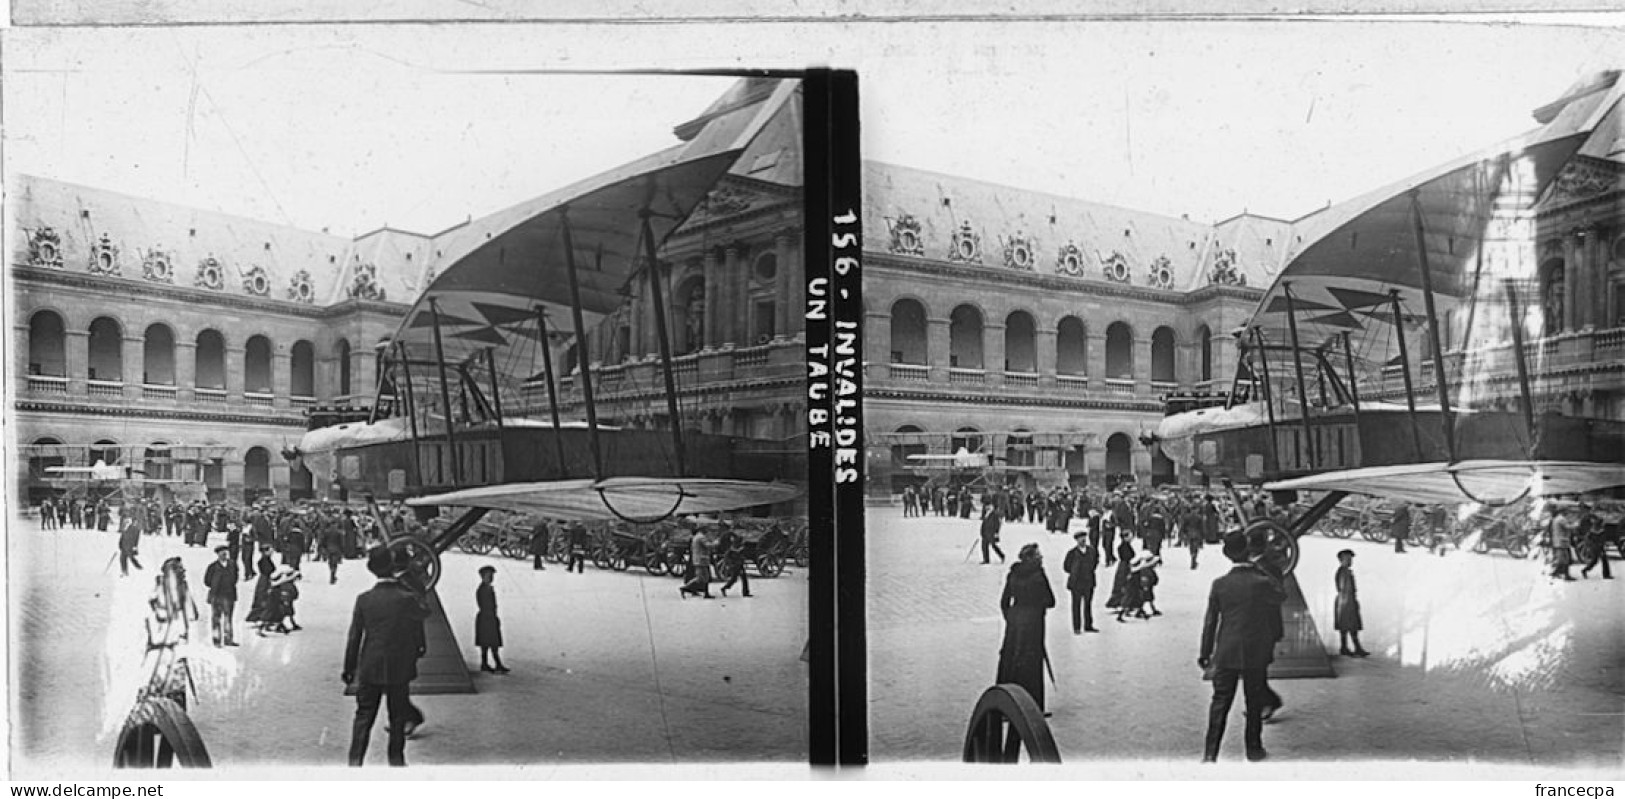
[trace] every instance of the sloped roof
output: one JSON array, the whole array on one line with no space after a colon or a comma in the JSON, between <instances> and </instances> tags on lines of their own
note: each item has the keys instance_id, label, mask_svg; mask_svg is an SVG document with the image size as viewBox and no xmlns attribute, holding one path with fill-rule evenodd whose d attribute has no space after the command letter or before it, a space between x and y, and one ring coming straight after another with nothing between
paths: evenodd
<instances>
[{"instance_id":1,"label":"sloped roof","mask_svg":"<svg viewBox=\"0 0 1625 799\"><path fill-rule=\"evenodd\" d=\"M26 263L29 259L29 232L49 226L60 239L64 271L89 273L91 258L103 235L117 251L118 277L143 281L143 259L156 252L168 253L176 285L193 286L201 262L212 257L224 266L222 293L250 295L242 278L255 267L263 267L270 284L267 299L293 301L288 293L297 272L308 271L317 304L334 295L354 243L348 238L27 175L13 175L8 200L8 222L12 230L12 263Z\"/></svg>"},{"instance_id":2,"label":"sloped roof","mask_svg":"<svg viewBox=\"0 0 1625 799\"><path fill-rule=\"evenodd\" d=\"M1021 239L1029 242L1035 257L1034 272L1057 275L1063 247L1074 244L1085 257L1084 267L1075 280L1107 283L1104 265L1114 254L1121 255L1129 268L1129 285L1149 286L1153 261L1166 257L1174 275L1170 291L1188 291L1208 284L1207 268L1219 245L1235 251L1251 285L1267 286L1279 264L1290 223L1243 215L1221 229L1199 222L884 163L871 161L864 164L864 207L872 250L891 251L891 231L906 215L919 223L923 258L949 261L956 233L966 230L980 238L982 268L1007 268L1005 247Z\"/></svg>"},{"instance_id":3,"label":"sloped roof","mask_svg":"<svg viewBox=\"0 0 1625 799\"><path fill-rule=\"evenodd\" d=\"M1293 222L1244 213L1218 223L1214 227L1214 238L1209 250L1209 258L1224 250L1233 250L1236 255L1234 262L1237 272L1245 278L1247 285L1260 288L1267 287L1279 272L1295 236ZM1209 283L1205 267L1194 282L1180 286L1186 290L1193 290Z\"/></svg>"}]
</instances>

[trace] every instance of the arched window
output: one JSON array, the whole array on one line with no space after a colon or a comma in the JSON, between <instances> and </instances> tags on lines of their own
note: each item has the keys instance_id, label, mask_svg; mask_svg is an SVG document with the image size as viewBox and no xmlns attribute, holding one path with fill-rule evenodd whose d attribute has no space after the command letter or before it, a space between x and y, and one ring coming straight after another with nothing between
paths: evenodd
<instances>
[{"instance_id":1,"label":"arched window","mask_svg":"<svg viewBox=\"0 0 1625 799\"><path fill-rule=\"evenodd\" d=\"M245 348L244 377L244 389L246 393L268 394L272 392L272 346L270 340L262 335L255 335L248 339Z\"/></svg>"},{"instance_id":2,"label":"arched window","mask_svg":"<svg viewBox=\"0 0 1625 799\"><path fill-rule=\"evenodd\" d=\"M1036 351L1036 332L1033 317L1026 312L1017 310L1006 317L1004 370L1008 372L1028 373L1037 372Z\"/></svg>"},{"instance_id":3,"label":"arched window","mask_svg":"<svg viewBox=\"0 0 1625 799\"><path fill-rule=\"evenodd\" d=\"M1152 381L1171 383L1177 381L1176 358L1176 338L1173 330L1167 326L1157 327L1153 334L1151 350L1152 362Z\"/></svg>"},{"instance_id":4,"label":"arched window","mask_svg":"<svg viewBox=\"0 0 1625 799\"><path fill-rule=\"evenodd\" d=\"M143 368L143 383L150 385L175 386L174 335L170 328L163 324L159 323L148 326L145 333Z\"/></svg>"},{"instance_id":5,"label":"arched window","mask_svg":"<svg viewBox=\"0 0 1625 799\"><path fill-rule=\"evenodd\" d=\"M169 443L159 441L151 444L144 450L142 468L145 473L145 478L151 480L165 480L174 479L174 471Z\"/></svg>"},{"instance_id":6,"label":"arched window","mask_svg":"<svg viewBox=\"0 0 1625 799\"><path fill-rule=\"evenodd\" d=\"M928 363L926 311L919 302L911 299L898 300L892 307L890 316L891 344L890 363L922 365Z\"/></svg>"},{"instance_id":7,"label":"arched window","mask_svg":"<svg viewBox=\"0 0 1625 799\"><path fill-rule=\"evenodd\" d=\"M674 352L685 354L698 351L705 345L705 311L707 299L704 279L696 276L683 283L673 297L672 329Z\"/></svg>"},{"instance_id":8,"label":"arched window","mask_svg":"<svg viewBox=\"0 0 1625 799\"><path fill-rule=\"evenodd\" d=\"M225 343L222 334L212 329L205 329L198 334L196 342L195 365L195 387L203 389L224 390L226 386Z\"/></svg>"},{"instance_id":9,"label":"arched window","mask_svg":"<svg viewBox=\"0 0 1625 799\"><path fill-rule=\"evenodd\" d=\"M1009 467L1032 467L1035 463L1035 454L1033 446L1033 437L1030 431L1019 428L1007 437L1005 458Z\"/></svg>"},{"instance_id":10,"label":"arched window","mask_svg":"<svg viewBox=\"0 0 1625 799\"><path fill-rule=\"evenodd\" d=\"M1131 437L1124 433L1116 433L1108 438L1106 444L1106 470L1108 474L1119 475L1127 475L1132 473Z\"/></svg>"},{"instance_id":11,"label":"arched window","mask_svg":"<svg viewBox=\"0 0 1625 799\"><path fill-rule=\"evenodd\" d=\"M1131 329L1125 322L1113 322L1106 330L1106 377L1110 379L1133 379L1134 374L1133 338Z\"/></svg>"},{"instance_id":12,"label":"arched window","mask_svg":"<svg viewBox=\"0 0 1625 799\"><path fill-rule=\"evenodd\" d=\"M246 452L244 460L244 484L246 499L252 501L271 491L270 470L270 451L263 447L253 447Z\"/></svg>"},{"instance_id":13,"label":"arched window","mask_svg":"<svg viewBox=\"0 0 1625 799\"><path fill-rule=\"evenodd\" d=\"M1197 335L1200 346L1200 381L1209 381L1213 380L1212 367L1213 355L1211 330L1207 325L1203 325L1198 328Z\"/></svg>"},{"instance_id":14,"label":"arched window","mask_svg":"<svg viewBox=\"0 0 1625 799\"><path fill-rule=\"evenodd\" d=\"M44 480L55 476L46 470L55 467L67 466L65 456L56 450L43 449L30 457L28 463L30 480ZM49 447L60 447L63 443L57 439L49 437L43 437L33 442L32 446L44 448Z\"/></svg>"},{"instance_id":15,"label":"arched window","mask_svg":"<svg viewBox=\"0 0 1625 799\"><path fill-rule=\"evenodd\" d=\"M1543 312L1544 334L1549 335L1563 331L1565 326L1566 280L1565 262L1560 259L1554 259L1543 265L1541 306Z\"/></svg>"},{"instance_id":16,"label":"arched window","mask_svg":"<svg viewBox=\"0 0 1625 799\"><path fill-rule=\"evenodd\" d=\"M928 454L928 448L920 435L925 432L922 428L912 425L904 425L896 429L895 433L899 435L898 442L892 445L891 450L893 465L900 468L917 466L920 464L908 462L909 456Z\"/></svg>"},{"instance_id":17,"label":"arched window","mask_svg":"<svg viewBox=\"0 0 1625 799\"><path fill-rule=\"evenodd\" d=\"M292 347L290 357L291 375L290 390L291 396L304 397L315 397L315 367L314 346L307 340L298 340Z\"/></svg>"},{"instance_id":18,"label":"arched window","mask_svg":"<svg viewBox=\"0 0 1625 799\"><path fill-rule=\"evenodd\" d=\"M66 367L65 344L66 340L65 327L62 317L53 311L43 310L34 314L30 320L29 345L29 374L47 376L66 377Z\"/></svg>"},{"instance_id":19,"label":"arched window","mask_svg":"<svg viewBox=\"0 0 1625 799\"><path fill-rule=\"evenodd\" d=\"M89 379L102 381L119 382L123 381L122 364L122 331L120 325L109 317L99 317L92 322L89 333Z\"/></svg>"},{"instance_id":20,"label":"arched window","mask_svg":"<svg viewBox=\"0 0 1625 799\"><path fill-rule=\"evenodd\" d=\"M978 428L966 426L960 428L954 432L950 442L950 453L956 453L962 449L972 453L979 452L983 446L983 438Z\"/></svg>"},{"instance_id":21,"label":"arched window","mask_svg":"<svg viewBox=\"0 0 1625 799\"><path fill-rule=\"evenodd\" d=\"M983 369L983 322L981 314L976 308L968 305L961 305L953 310L950 319L950 367L971 369Z\"/></svg>"},{"instance_id":22,"label":"arched window","mask_svg":"<svg viewBox=\"0 0 1625 799\"><path fill-rule=\"evenodd\" d=\"M1064 375L1081 376L1087 374L1087 348L1086 329L1083 321L1074 316L1067 316L1059 322L1057 338L1057 359L1056 370L1058 374Z\"/></svg>"},{"instance_id":23,"label":"arched window","mask_svg":"<svg viewBox=\"0 0 1625 799\"><path fill-rule=\"evenodd\" d=\"M123 458L123 450L117 442L109 439L101 439L91 446L89 453L90 466L99 462L109 465L113 465L121 462Z\"/></svg>"},{"instance_id":24,"label":"arched window","mask_svg":"<svg viewBox=\"0 0 1625 799\"><path fill-rule=\"evenodd\" d=\"M338 388L337 393L341 396L346 396L352 394L351 361L351 348L349 342L345 339L340 339L335 346L335 356L337 360Z\"/></svg>"}]
</instances>

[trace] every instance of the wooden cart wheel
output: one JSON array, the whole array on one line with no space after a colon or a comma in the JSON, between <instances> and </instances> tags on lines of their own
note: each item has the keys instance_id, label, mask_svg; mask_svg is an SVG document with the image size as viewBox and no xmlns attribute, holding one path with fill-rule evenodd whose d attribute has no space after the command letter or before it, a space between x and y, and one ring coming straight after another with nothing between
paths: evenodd
<instances>
[{"instance_id":1,"label":"wooden cart wheel","mask_svg":"<svg viewBox=\"0 0 1625 799\"><path fill-rule=\"evenodd\" d=\"M1031 763L1061 763L1060 757L1050 728L1037 704L1023 687L1013 684L1000 684L990 688L982 694L974 709L964 742L963 761L969 763L1017 763L1024 748Z\"/></svg>"},{"instance_id":2,"label":"wooden cart wheel","mask_svg":"<svg viewBox=\"0 0 1625 799\"><path fill-rule=\"evenodd\" d=\"M424 539L408 535L394 538L389 541L388 548L392 554L403 550L408 553L408 570L415 574L426 591L434 589L441 575L441 562L438 554Z\"/></svg>"},{"instance_id":3,"label":"wooden cart wheel","mask_svg":"<svg viewBox=\"0 0 1625 799\"><path fill-rule=\"evenodd\" d=\"M782 558L777 555L767 554L759 558L756 562L758 570L762 577L769 578L776 577L784 571L784 563Z\"/></svg>"},{"instance_id":4,"label":"wooden cart wheel","mask_svg":"<svg viewBox=\"0 0 1625 799\"><path fill-rule=\"evenodd\" d=\"M733 579L737 570L742 567L734 565L735 563L726 559L722 559L713 566L715 573L715 579L721 581L725 581Z\"/></svg>"},{"instance_id":5,"label":"wooden cart wheel","mask_svg":"<svg viewBox=\"0 0 1625 799\"><path fill-rule=\"evenodd\" d=\"M661 576L666 573L667 565L662 554L656 553L647 558L643 565L647 572L653 576Z\"/></svg>"},{"instance_id":6,"label":"wooden cart wheel","mask_svg":"<svg viewBox=\"0 0 1625 799\"><path fill-rule=\"evenodd\" d=\"M200 735L184 710L169 698L148 697L132 712L115 744L114 768L170 768L176 765L187 768L210 768L212 764Z\"/></svg>"},{"instance_id":7,"label":"wooden cart wheel","mask_svg":"<svg viewBox=\"0 0 1625 799\"><path fill-rule=\"evenodd\" d=\"M1299 547L1296 540L1287 529L1271 519L1259 519L1254 521L1245 528L1244 532L1250 539L1258 530L1264 533L1266 541L1266 557L1280 568L1282 578L1293 573L1299 559Z\"/></svg>"}]
</instances>

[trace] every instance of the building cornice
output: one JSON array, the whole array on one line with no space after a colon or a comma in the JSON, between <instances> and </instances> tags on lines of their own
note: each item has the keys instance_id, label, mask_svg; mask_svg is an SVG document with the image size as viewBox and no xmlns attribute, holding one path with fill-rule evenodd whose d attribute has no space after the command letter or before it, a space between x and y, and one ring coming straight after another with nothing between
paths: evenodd
<instances>
[{"instance_id":1,"label":"building cornice","mask_svg":"<svg viewBox=\"0 0 1625 799\"><path fill-rule=\"evenodd\" d=\"M180 410L161 410L123 405L106 405L20 400L14 404L15 411L68 415L82 415L168 421L182 421L282 427L304 430L308 422L302 417L292 418L270 417L244 414L203 412Z\"/></svg>"},{"instance_id":2,"label":"building cornice","mask_svg":"<svg viewBox=\"0 0 1625 799\"><path fill-rule=\"evenodd\" d=\"M213 306L310 319L327 319L359 311L369 311L396 318L404 316L410 305L397 302L349 299L327 306L305 305L297 302L257 298L201 288L98 275L23 264L12 264L14 281L89 290L116 295L173 300L191 305Z\"/></svg>"},{"instance_id":3,"label":"building cornice","mask_svg":"<svg viewBox=\"0 0 1625 799\"><path fill-rule=\"evenodd\" d=\"M1259 288L1212 284L1187 292L1179 292L1088 280L1081 280L998 267L969 267L933 259L866 251L867 267L871 273L878 267L920 274L967 280L1000 283L1047 291L1057 291L1106 298L1127 299L1166 304L1189 305L1220 298L1237 299L1256 304L1265 293Z\"/></svg>"},{"instance_id":4,"label":"building cornice","mask_svg":"<svg viewBox=\"0 0 1625 799\"><path fill-rule=\"evenodd\" d=\"M863 395L865 402L876 399L889 400L918 401L967 405L1039 408L1049 410L1092 410L1163 414L1164 406L1160 401L1144 400L1112 400L1096 398L1063 398L1028 395L1004 395L985 393L964 393L875 387L871 384L865 387Z\"/></svg>"}]
</instances>

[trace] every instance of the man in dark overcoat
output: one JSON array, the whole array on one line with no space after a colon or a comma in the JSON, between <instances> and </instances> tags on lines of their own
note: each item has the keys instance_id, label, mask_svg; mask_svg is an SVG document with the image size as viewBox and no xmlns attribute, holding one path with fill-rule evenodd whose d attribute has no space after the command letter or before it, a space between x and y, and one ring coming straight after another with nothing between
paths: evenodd
<instances>
[{"instance_id":1,"label":"man in dark overcoat","mask_svg":"<svg viewBox=\"0 0 1625 799\"><path fill-rule=\"evenodd\" d=\"M207 589L207 601L212 610L211 617L212 639L214 646L237 646L234 640L232 621L237 594L238 571L229 546L216 547L218 559L210 564L205 572L203 581Z\"/></svg>"},{"instance_id":2,"label":"man in dark overcoat","mask_svg":"<svg viewBox=\"0 0 1625 799\"><path fill-rule=\"evenodd\" d=\"M1002 525L1002 517L996 513L986 513L982 519L980 531L980 539L983 558L983 565L988 565L990 561L989 553L990 549L999 556L1001 564L1005 562L1006 556L998 546L999 536Z\"/></svg>"},{"instance_id":3,"label":"man in dark overcoat","mask_svg":"<svg viewBox=\"0 0 1625 799\"><path fill-rule=\"evenodd\" d=\"M145 529L145 519L142 513L132 513L125 521L118 542L119 557L122 575L127 576L129 565L133 563L138 570L143 568L137 559L137 554L140 538Z\"/></svg>"},{"instance_id":4,"label":"man in dark overcoat","mask_svg":"<svg viewBox=\"0 0 1625 799\"><path fill-rule=\"evenodd\" d=\"M381 700L387 700L389 716L387 756L390 766L405 766L404 751L410 710L410 683L417 677L417 660L423 654L424 624L429 608L395 576L391 552L379 547L368 554L368 569L379 579L375 586L357 597L348 634L342 677L347 684L355 684L357 705L348 760L350 766L362 766Z\"/></svg>"},{"instance_id":5,"label":"man in dark overcoat","mask_svg":"<svg viewBox=\"0 0 1625 799\"><path fill-rule=\"evenodd\" d=\"M1096 585L1096 571L1099 565L1100 557L1098 548L1092 545L1087 531L1080 531L1074 535L1077 542L1076 547L1068 551L1063 561L1063 570L1068 574L1066 586L1071 596L1072 625L1075 635L1084 632L1099 632L1093 623L1092 610L1092 598Z\"/></svg>"},{"instance_id":6,"label":"man in dark overcoat","mask_svg":"<svg viewBox=\"0 0 1625 799\"><path fill-rule=\"evenodd\" d=\"M545 519L537 517L532 529L528 547L528 551L533 560L533 570L545 570L544 560L549 551L550 543L550 532Z\"/></svg>"},{"instance_id":7,"label":"man in dark overcoat","mask_svg":"<svg viewBox=\"0 0 1625 799\"><path fill-rule=\"evenodd\" d=\"M1262 741L1263 712L1267 702L1267 668L1273 660L1276 627L1285 595L1280 586L1250 561L1246 537L1237 533L1225 537L1224 553L1234 564L1230 572L1213 581L1203 627L1198 665L1205 669L1212 667L1213 690L1203 757L1203 762L1216 762L1230 710L1234 702L1238 680L1245 691L1245 718L1244 739L1247 759L1257 761L1267 757Z\"/></svg>"}]
</instances>

